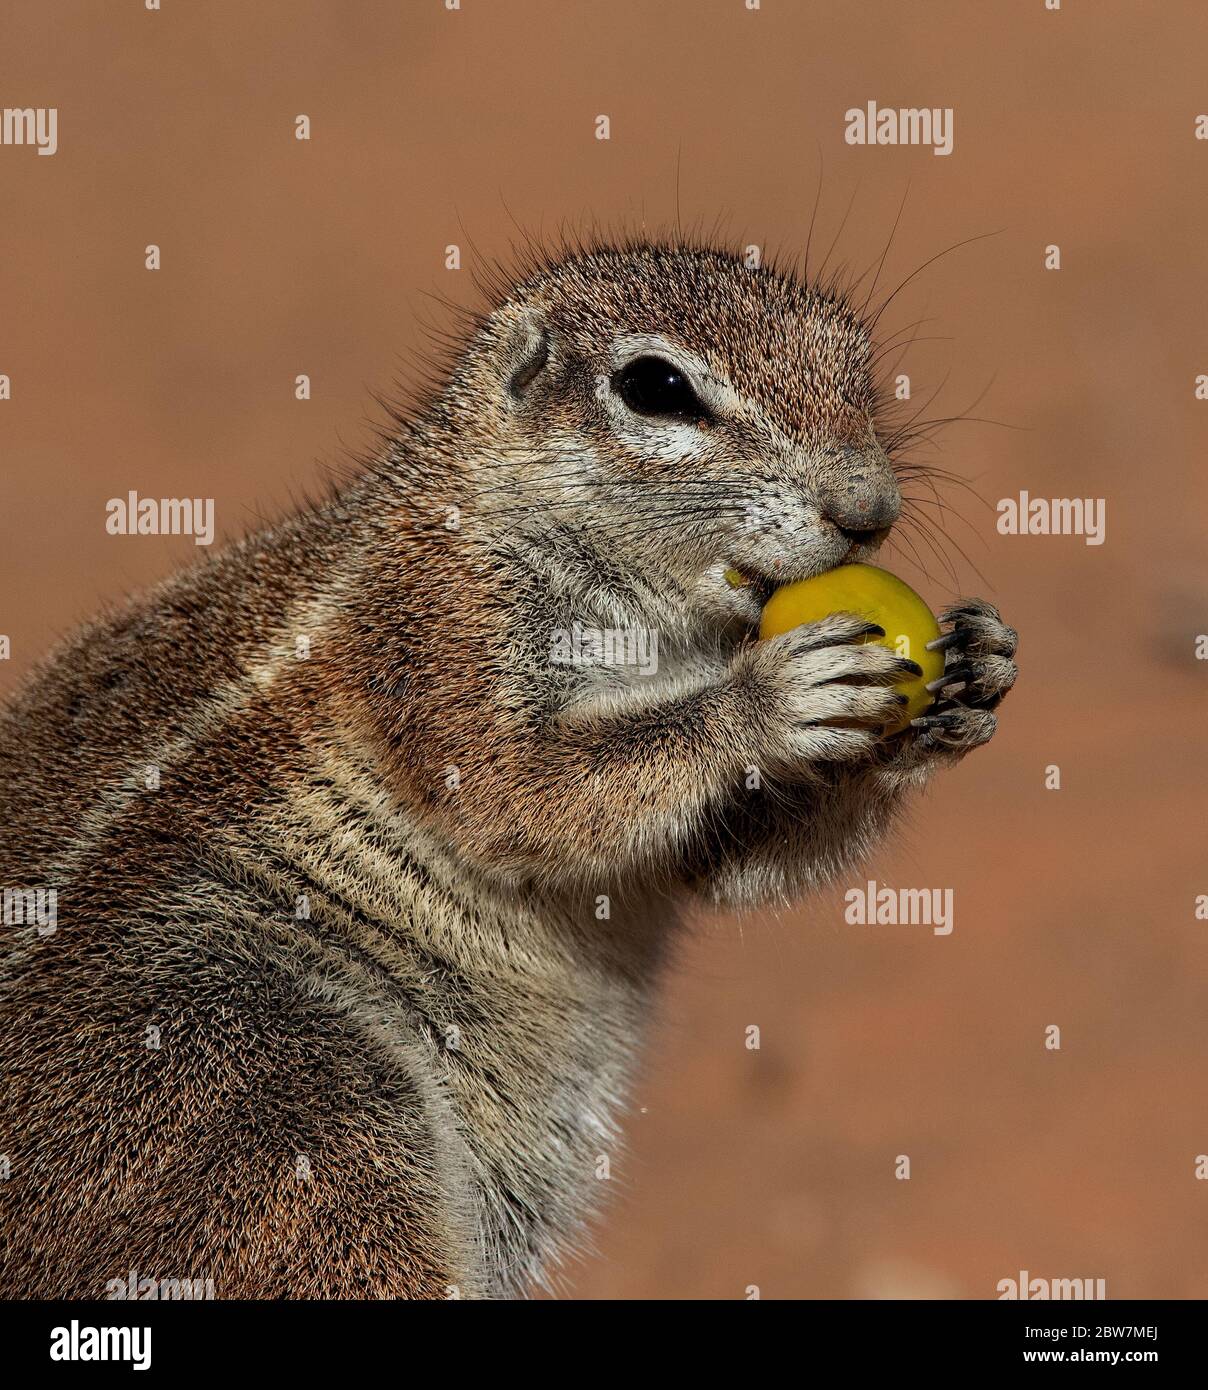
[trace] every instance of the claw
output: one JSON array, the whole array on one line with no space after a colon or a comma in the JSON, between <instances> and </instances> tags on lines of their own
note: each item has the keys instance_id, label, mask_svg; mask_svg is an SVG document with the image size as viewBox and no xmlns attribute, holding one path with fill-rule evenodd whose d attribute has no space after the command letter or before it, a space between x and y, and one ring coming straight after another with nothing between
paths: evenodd
<instances>
[{"instance_id":1,"label":"claw","mask_svg":"<svg viewBox=\"0 0 1208 1390\"><path fill-rule=\"evenodd\" d=\"M957 713L949 714L927 715L917 717L910 721L910 727L922 729L933 728L952 728L959 724L965 716Z\"/></svg>"},{"instance_id":2,"label":"claw","mask_svg":"<svg viewBox=\"0 0 1208 1390\"><path fill-rule=\"evenodd\" d=\"M962 634L957 631L950 631L927 643L925 649L929 651L939 651L955 644L961 640Z\"/></svg>"},{"instance_id":3,"label":"claw","mask_svg":"<svg viewBox=\"0 0 1208 1390\"><path fill-rule=\"evenodd\" d=\"M925 689L930 693L934 694L948 685L971 681L973 673L969 668L961 668L949 672L945 672L942 676L926 684Z\"/></svg>"},{"instance_id":4,"label":"claw","mask_svg":"<svg viewBox=\"0 0 1208 1390\"><path fill-rule=\"evenodd\" d=\"M885 637L886 633L884 628L877 624L868 622L855 629L850 638L843 640L848 641L864 637L870 637L877 639ZM793 648L791 654L796 657L817 650L822 643L816 638L807 638Z\"/></svg>"}]
</instances>

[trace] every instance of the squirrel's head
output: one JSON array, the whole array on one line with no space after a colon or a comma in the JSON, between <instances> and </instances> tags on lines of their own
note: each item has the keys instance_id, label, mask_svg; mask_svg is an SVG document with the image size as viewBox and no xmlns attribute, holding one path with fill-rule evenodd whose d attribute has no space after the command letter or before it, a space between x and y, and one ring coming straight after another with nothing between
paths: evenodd
<instances>
[{"instance_id":1,"label":"squirrel's head","mask_svg":"<svg viewBox=\"0 0 1208 1390\"><path fill-rule=\"evenodd\" d=\"M483 503L514 523L555 521L587 534L615 563L666 574L698 608L751 621L772 586L873 555L901 511L896 477L876 433L871 339L859 316L840 298L719 251L643 245L575 253L523 280L481 324L441 402L451 419L470 415L477 421ZM737 587L723 578L728 569L752 581Z\"/></svg>"}]
</instances>

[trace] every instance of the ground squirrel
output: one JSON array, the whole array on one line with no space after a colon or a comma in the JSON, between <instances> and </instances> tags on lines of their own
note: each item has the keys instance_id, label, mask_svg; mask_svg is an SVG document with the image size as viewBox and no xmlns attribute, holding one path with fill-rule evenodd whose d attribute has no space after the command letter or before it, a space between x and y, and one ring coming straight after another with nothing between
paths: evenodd
<instances>
[{"instance_id":1,"label":"ground squirrel","mask_svg":"<svg viewBox=\"0 0 1208 1390\"><path fill-rule=\"evenodd\" d=\"M1014 680L1014 634L987 603L969 600L945 614L947 685L929 716L891 738L902 660L863 638L869 624L843 615L756 643L753 628L772 585L874 555L902 505L867 323L845 295L706 247L638 242L573 249L527 269L475 324L441 387L400 425L380 457L334 496L231 546L77 634L17 693L0 721L0 884L56 890L56 929L7 928L3 980L0 1295L98 1297L126 1275L210 1280L217 1297L509 1297L539 1286L583 1237L658 974L685 905L786 903L859 859L888 826L904 790L992 735L995 705ZM657 638L657 661L575 660L557 642L619 632Z\"/></svg>"}]
</instances>

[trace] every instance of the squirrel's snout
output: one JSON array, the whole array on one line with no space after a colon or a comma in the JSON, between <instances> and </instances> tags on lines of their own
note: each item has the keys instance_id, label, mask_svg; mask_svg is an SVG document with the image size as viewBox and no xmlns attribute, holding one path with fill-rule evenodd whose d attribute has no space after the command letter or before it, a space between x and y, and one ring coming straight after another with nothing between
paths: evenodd
<instances>
[{"instance_id":1,"label":"squirrel's snout","mask_svg":"<svg viewBox=\"0 0 1208 1390\"><path fill-rule=\"evenodd\" d=\"M901 496L896 479L885 453L879 449L859 449L847 447L842 450L842 455L818 482L817 493L823 517L856 543L864 544L882 538L898 518L901 511Z\"/></svg>"}]
</instances>

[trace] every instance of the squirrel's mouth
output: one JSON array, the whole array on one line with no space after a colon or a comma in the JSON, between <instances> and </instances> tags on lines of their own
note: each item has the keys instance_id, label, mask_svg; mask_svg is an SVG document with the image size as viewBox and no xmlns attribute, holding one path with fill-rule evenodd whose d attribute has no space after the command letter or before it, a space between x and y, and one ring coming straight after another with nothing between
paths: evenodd
<instances>
[{"instance_id":1,"label":"squirrel's mouth","mask_svg":"<svg viewBox=\"0 0 1208 1390\"><path fill-rule=\"evenodd\" d=\"M727 607L736 607L749 624L757 624L763 608L776 590L784 585L859 559L860 547L853 544L845 553L835 557L820 567L802 571L801 567L775 560L771 568L757 567L745 560L740 564L730 559L721 570L721 581L729 601Z\"/></svg>"},{"instance_id":2,"label":"squirrel's mouth","mask_svg":"<svg viewBox=\"0 0 1208 1390\"><path fill-rule=\"evenodd\" d=\"M740 568L732 564L724 570L723 577L726 583L731 589L740 591L762 609L780 582L771 576L748 568Z\"/></svg>"},{"instance_id":3,"label":"squirrel's mouth","mask_svg":"<svg viewBox=\"0 0 1208 1390\"><path fill-rule=\"evenodd\" d=\"M820 567L811 567L802 572L798 566L783 567L781 560L775 560L771 569L753 566L747 560L740 564L731 559L723 570L723 579L730 588L752 599L762 608L775 590L789 582L860 560L864 553L860 542L849 544L844 552L831 558Z\"/></svg>"}]
</instances>

